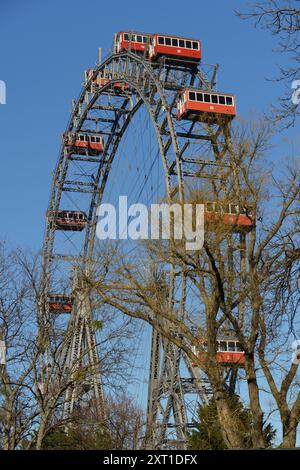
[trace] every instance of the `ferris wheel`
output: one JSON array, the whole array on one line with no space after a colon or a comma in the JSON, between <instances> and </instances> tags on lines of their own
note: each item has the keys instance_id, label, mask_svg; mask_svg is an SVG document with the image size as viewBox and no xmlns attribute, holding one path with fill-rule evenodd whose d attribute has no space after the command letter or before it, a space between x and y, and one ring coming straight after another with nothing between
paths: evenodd
<instances>
[{"instance_id":1,"label":"ferris wheel","mask_svg":"<svg viewBox=\"0 0 300 470\"><path fill-rule=\"evenodd\" d=\"M205 66L201 64L202 48L200 40L166 35L123 31L115 35L113 52L95 66L85 72L82 90L73 107L68 125L62 136L61 148L53 178L50 199L46 217L46 226L43 251L44 314L46 318L62 315L66 317L65 324L66 331L72 331L61 361L71 367L80 356L93 368L99 360L93 323L93 306L85 291L84 281L76 276L76 268L88 274L94 268L96 247L102 249L96 236L97 208L102 202L114 201L121 194L128 194L132 201L150 203L166 198L170 201L175 197L184 202L187 182L220 179L223 173L230 170L230 165L219 148L230 136L231 121L236 115L235 95L215 91L218 66ZM200 402L207 403L211 393L209 385L202 373L182 352L153 329L152 334L148 384L146 446L154 448L185 448L188 430L192 425L188 401L192 395ZM105 419L105 400L100 369L89 380L89 395L93 397L99 416ZM240 232L251 229L248 215L236 205L225 210L224 221L230 224L234 220ZM84 392L76 385L67 390L64 402L64 414L71 414ZM212 220L220 210L210 201L205 205L206 216ZM62 287L61 274L72 277L72 288L68 290ZM171 269L168 281L170 292L174 292L175 276ZM186 291L186 282L182 276L180 292Z\"/></svg>"}]
</instances>

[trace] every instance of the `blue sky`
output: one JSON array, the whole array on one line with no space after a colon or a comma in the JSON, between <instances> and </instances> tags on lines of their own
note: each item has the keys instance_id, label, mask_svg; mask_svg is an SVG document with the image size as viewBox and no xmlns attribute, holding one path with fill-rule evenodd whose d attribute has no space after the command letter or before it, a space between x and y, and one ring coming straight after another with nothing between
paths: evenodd
<instances>
[{"instance_id":1,"label":"blue sky","mask_svg":"<svg viewBox=\"0 0 300 470\"><path fill-rule=\"evenodd\" d=\"M0 79L7 83L7 104L0 107L1 170L0 174L1 208L0 238L4 238L13 246L22 244L38 250L42 242L44 223L44 215L48 202L52 174L58 154L60 136L66 125L71 107L71 99L78 96L83 78L83 70L96 63L98 47L102 47L104 55L110 51L114 32L124 29L162 32L201 38L203 45L203 61L210 64L220 62L218 90L236 93L239 115L255 117L267 110L270 103L275 101L281 89L281 85L265 80L275 74L276 63L284 59L273 51L276 45L275 38L264 31L254 29L250 22L242 21L233 14L236 8L246 8L248 2L213 0L209 2L191 0L187 2L153 0L149 2L129 1L104 2L97 0L89 0L83 4L80 0L53 0L49 2L34 0L0 0ZM293 129L289 134L294 138L297 132ZM290 152L290 148L284 147L284 153Z\"/></svg>"}]
</instances>

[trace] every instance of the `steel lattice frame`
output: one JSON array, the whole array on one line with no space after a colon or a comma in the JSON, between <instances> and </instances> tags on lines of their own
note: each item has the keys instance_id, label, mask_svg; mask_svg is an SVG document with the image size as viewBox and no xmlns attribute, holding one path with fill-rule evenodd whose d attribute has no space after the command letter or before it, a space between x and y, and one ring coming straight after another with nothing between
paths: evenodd
<instances>
[{"instance_id":1,"label":"steel lattice frame","mask_svg":"<svg viewBox=\"0 0 300 470\"><path fill-rule=\"evenodd\" d=\"M166 195L170 201L175 194L184 201L184 180L189 177L206 178L218 178L228 170L228 165L224 159L230 137L230 125L208 125L197 122L177 122L175 113L177 91L185 85L209 90L214 88L217 68L213 68L210 79L195 65L166 62L151 63L143 57L132 52L111 55L94 69L93 75L86 80L78 100L74 104L67 131L75 132L82 131L103 134L98 128L98 123L105 122L109 129L105 134L105 147L102 157L78 156L62 144L60 155L54 174L48 212L63 209L60 205L63 192L82 193L90 197L89 211L84 244L80 253L69 257L55 251L54 244L56 230L47 222L43 249L44 271L44 288L46 294L51 291L51 279L52 265L55 260L67 260L70 264L77 263L88 273L93 259L96 225L96 208L101 202L108 179L111 166L123 136L133 117L142 105L146 106L154 127L165 174ZM168 342L153 329L148 396L146 443L147 448L161 448L171 446L169 430L175 431L173 445L178 448L185 448L188 424L185 400L185 393L195 393L203 403L208 401L209 391L200 374L178 348ZM86 350L89 363L93 366L97 361L98 354L91 325L92 312L90 303L80 282L75 290L76 299L70 323L74 329L74 333L64 353L64 361L70 363ZM82 165L99 165L92 182L79 176L77 180L70 180L68 176L70 161L80 161ZM93 395L96 402L99 415L105 418L105 408L100 373L93 375ZM65 414L71 413L79 392L74 388L68 391L65 403ZM124 93L115 97L112 84L120 81L129 85L131 94ZM99 73L110 75L110 81L103 86L94 87L93 81ZM189 155L188 151L194 141L203 144L203 155ZM184 360L190 377L181 377L180 362ZM171 303L174 287L174 273L171 265L170 292L169 298ZM182 273L182 305L180 314L184 314L185 279ZM110 105L103 104L102 97L111 95ZM96 109L97 118L93 113Z\"/></svg>"}]
</instances>

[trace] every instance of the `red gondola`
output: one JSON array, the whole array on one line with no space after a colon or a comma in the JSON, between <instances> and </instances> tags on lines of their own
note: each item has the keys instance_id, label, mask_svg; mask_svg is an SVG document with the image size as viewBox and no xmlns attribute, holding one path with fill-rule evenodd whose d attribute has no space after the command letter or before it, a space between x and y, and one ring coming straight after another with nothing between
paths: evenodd
<instances>
[{"instance_id":1,"label":"red gondola","mask_svg":"<svg viewBox=\"0 0 300 470\"><path fill-rule=\"evenodd\" d=\"M87 221L87 217L85 213L81 211L62 210L60 211L48 211L47 218L51 228L58 230L69 231L81 231L85 228Z\"/></svg>"},{"instance_id":2,"label":"red gondola","mask_svg":"<svg viewBox=\"0 0 300 470\"><path fill-rule=\"evenodd\" d=\"M214 227L220 223L226 226L230 226L234 232L239 232L250 231L254 228L255 224L255 219L251 207L241 207L237 204L232 203L228 203L224 204L219 202L204 202L204 219L206 224L208 228L212 226Z\"/></svg>"},{"instance_id":3,"label":"red gondola","mask_svg":"<svg viewBox=\"0 0 300 470\"><path fill-rule=\"evenodd\" d=\"M179 37L175 36L167 36L159 34L154 34L151 40L151 44L149 50L149 56L150 60L156 60L158 57L163 56L167 58L178 59L181 61L189 61L193 63L198 63L201 59L201 44L200 40Z\"/></svg>"},{"instance_id":4,"label":"red gondola","mask_svg":"<svg viewBox=\"0 0 300 470\"><path fill-rule=\"evenodd\" d=\"M108 73L104 74L99 74L92 81L92 85L97 88L101 87L109 83L112 79L112 74ZM129 84L125 82L114 82L113 81L112 86L117 92L122 92L127 91L128 94ZM87 72L87 79L91 79L94 73L94 69L89 69Z\"/></svg>"},{"instance_id":5,"label":"red gondola","mask_svg":"<svg viewBox=\"0 0 300 470\"><path fill-rule=\"evenodd\" d=\"M124 32L120 32L115 35L114 42L114 49L116 53L120 53L124 51L131 51L137 53L144 53L147 49L151 39L152 35L147 33Z\"/></svg>"},{"instance_id":6,"label":"red gondola","mask_svg":"<svg viewBox=\"0 0 300 470\"><path fill-rule=\"evenodd\" d=\"M204 90L185 88L180 92L177 104L177 119L182 119L197 120L210 123L220 120L232 120L236 115L236 107L234 95L227 94Z\"/></svg>"},{"instance_id":7,"label":"red gondola","mask_svg":"<svg viewBox=\"0 0 300 470\"><path fill-rule=\"evenodd\" d=\"M73 300L71 296L67 296L63 294L50 294L48 297L48 306L49 312L54 313L71 313L72 309Z\"/></svg>"},{"instance_id":8,"label":"red gondola","mask_svg":"<svg viewBox=\"0 0 300 470\"><path fill-rule=\"evenodd\" d=\"M103 152L104 146L104 142L102 137L98 134L77 133L69 132L65 132L63 138L64 136L64 143L66 146L70 146L75 148L76 153L81 154L97 155Z\"/></svg>"},{"instance_id":9,"label":"red gondola","mask_svg":"<svg viewBox=\"0 0 300 470\"><path fill-rule=\"evenodd\" d=\"M225 337L217 340L217 344L216 359L218 363L224 366L233 366L244 367L245 361L245 353L240 343L235 339L229 339ZM198 357L199 361L203 363L207 361L207 343L204 341L199 341L202 347L202 351L197 351L196 347L193 347L193 353Z\"/></svg>"}]
</instances>

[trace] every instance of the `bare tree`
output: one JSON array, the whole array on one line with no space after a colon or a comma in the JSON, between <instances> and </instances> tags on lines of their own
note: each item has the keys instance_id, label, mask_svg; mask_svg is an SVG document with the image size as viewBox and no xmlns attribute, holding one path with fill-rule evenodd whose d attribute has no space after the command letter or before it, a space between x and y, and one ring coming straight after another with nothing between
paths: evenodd
<instances>
[{"instance_id":1,"label":"bare tree","mask_svg":"<svg viewBox=\"0 0 300 470\"><path fill-rule=\"evenodd\" d=\"M136 406L133 399L130 396L122 395L115 398L109 397L108 400L108 420L112 447L113 449L128 450L136 450L140 448L142 436L143 436L144 419L142 410Z\"/></svg>"},{"instance_id":2,"label":"bare tree","mask_svg":"<svg viewBox=\"0 0 300 470\"><path fill-rule=\"evenodd\" d=\"M273 107L272 118L288 127L295 124L296 117L300 114L298 105L299 101L300 60L299 55L300 40L299 36L300 30L300 7L299 0L263 0L258 2L253 2L253 8L246 12L238 12L237 15L243 19L250 19L254 20L255 26L263 28L269 31L273 35L278 38L278 51L287 55L290 61L290 65L283 65L279 66L279 73L275 80L283 82L286 90L284 94L279 101L279 105ZM294 92L295 99L291 99Z\"/></svg>"},{"instance_id":3,"label":"bare tree","mask_svg":"<svg viewBox=\"0 0 300 470\"><path fill-rule=\"evenodd\" d=\"M253 446L262 448L266 446L263 429L265 425L259 376L261 368L269 385L269 392L275 400L281 416L283 431L283 446L294 447L299 415L298 365L291 363L292 350L287 345L292 338L296 325L292 301L299 293L297 285L293 284L292 270L288 270L289 258L299 259L298 237L299 231L299 204L300 184L298 167L289 166L285 170L285 175L280 179L277 172L271 170L263 159L269 147L270 129L261 122L256 126L237 129L232 140L227 135L226 151L231 163L230 171L224 174L218 185L215 180L203 186L191 188L187 202L200 203L207 201L217 201L219 205L236 203L247 214L252 212L256 226L248 232L238 231L234 225L223 224L221 209L214 223L206 226L205 244L201 252L186 252L184 242L173 240L169 243L148 243L144 256L148 261L141 266L142 252L135 259L120 255L115 267L105 279L90 279L91 286L96 289L104 302L129 316L143 319L165 337L181 348L187 356L205 372L212 386L224 443L230 448L243 448L244 440L239 424L228 403L228 389L225 383L224 368L218 362L216 354L218 338L228 329L233 330L245 353L245 377L253 421L252 438ZM177 280L175 284L173 301L169 302L168 286L170 282L171 272L166 270L171 260ZM202 335L207 344L207 361L200 360L194 348L200 352L203 347ZM285 303L276 304L276 292L285 297ZM179 280L185 279L185 290L180 289ZM294 295L287 295L287 288L292 290ZM283 286L283 271L286 278ZM198 327L198 334L193 333Z\"/></svg>"},{"instance_id":4,"label":"bare tree","mask_svg":"<svg viewBox=\"0 0 300 470\"><path fill-rule=\"evenodd\" d=\"M42 449L55 449L59 450L64 449L89 450L103 449L126 450L138 449L140 446L140 441L142 437L144 421L141 409L135 405L133 397L122 394L107 397L107 426L103 427L103 422L99 421L97 414L95 412L95 405L90 402L86 402L84 407L75 411L72 418L72 427L67 430L59 424L48 431L43 441Z\"/></svg>"},{"instance_id":5,"label":"bare tree","mask_svg":"<svg viewBox=\"0 0 300 470\"><path fill-rule=\"evenodd\" d=\"M30 294L27 283L15 262L14 254L8 252L4 244L1 244L0 263L0 320L1 338L4 342L6 350L6 359L4 364L0 366L0 385L1 413L0 424L3 440L2 444L4 449L16 449L22 441L30 436L31 428L37 416L34 404L31 400L31 395L29 390L32 378L32 363L30 359L33 352L33 341L35 334L31 327L34 316L28 305L30 301Z\"/></svg>"},{"instance_id":6,"label":"bare tree","mask_svg":"<svg viewBox=\"0 0 300 470\"><path fill-rule=\"evenodd\" d=\"M56 315L49 316L44 310L46 306L41 287L41 275L40 258L22 250L9 253L1 246L0 267L0 315L1 339L6 345L6 363L0 366L0 427L3 449L27 448L42 449L44 438L54 426L71 426L74 415L65 413L64 409L68 404L69 391L78 390L78 407L83 393L88 403L89 393L88 385L92 380L94 375L100 373L106 390L123 391L125 382L124 375L130 364L130 354L128 343L133 332L133 326L130 319L113 314L96 299L92 299L94 315L90 322L96 338L96 344L90 346L99 350L99 360L91 367L86 365L86 358L81 354L70 368L66 359L66 353L74 336L76 327L71 319L68 324Z\"/></svg>"}]
</instances>

